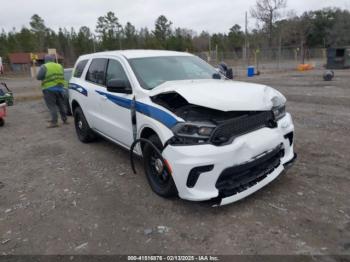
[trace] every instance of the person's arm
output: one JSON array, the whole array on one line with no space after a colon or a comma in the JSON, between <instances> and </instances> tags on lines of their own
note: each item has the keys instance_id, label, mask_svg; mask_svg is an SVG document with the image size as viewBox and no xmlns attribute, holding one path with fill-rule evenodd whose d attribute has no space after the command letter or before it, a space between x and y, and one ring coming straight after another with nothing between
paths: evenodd
<instances>
[{"instance_id":1,"label":"person's arm","mask_svg":"<svg viewBox=\"0 0 350 262\"><path fill-rule=\"evenodd\" d=\"M44 80L45 78L46 72L46 68L45 66L41 66L38 73L37 74L37 80Z\"/></svg>"}]
</instances>

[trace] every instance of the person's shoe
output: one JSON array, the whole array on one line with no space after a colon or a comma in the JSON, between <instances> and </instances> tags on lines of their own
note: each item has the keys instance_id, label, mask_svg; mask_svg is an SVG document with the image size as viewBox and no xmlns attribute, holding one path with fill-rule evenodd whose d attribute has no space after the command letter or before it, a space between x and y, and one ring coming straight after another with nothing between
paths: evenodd
<instances>
[{"instance_id":1,"label":"person's shoe","mask_svg":"<svg viewBox=\"0 0 350 262\"><path fill-rule=\"evenodd\" d=\"M48 124L47 127L48 128L55 128L59 127L57 123L52 123L52 122Z\"/></svg>"},{"instance_id":2,"label":"person's shoe","mask_svg":"<svg viewBox=\"0 0 350 262\"><path fill-rule=\"evenodd\" d=\"M68 120L64 120L63 123L64 125L68 125L69 124Z\"/></svg>"}]
</instances>

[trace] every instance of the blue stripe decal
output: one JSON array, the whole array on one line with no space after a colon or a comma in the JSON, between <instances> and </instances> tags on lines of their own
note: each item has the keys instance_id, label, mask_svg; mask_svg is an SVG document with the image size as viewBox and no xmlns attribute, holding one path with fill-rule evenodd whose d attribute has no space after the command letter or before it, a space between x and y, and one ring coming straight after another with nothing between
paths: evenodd
<instances>
[{"instance_id":1,"label":"blue stripe decal","mask_svg":"<svg viewBox=\"0 0 350 262\"><path fill-rule=\"evenodd\" d=\"M88 96L88 92L87 89L86 89L81 86L76 84L70 83L68 88L72 90L77 91L77 92L82 94L86 96Z\"/></svg>"},{"instance_id":2,"label":"blue stripe decal","mask_svg":"<svg viewBox=\"0 0 350 262\"><path fill-rule=\"evenodd\" d=\"M116 96L110 94L95 90L97 93L103 96L106 96L108 100L109 100L116 104L125 108L129 109L131 108L132 100Z\"/></svg>"},{"instance_id":3,"label":"blue stripe decal","mask_svg":"<svg viewBox=\"0 0 350 262\"><path fill-rule=\"evenodd\" d=\"M136 111L141 113L154 119L162 123L169 128L171 128L176 125L178 121L172 116L168 113L160 109L143 103L136 101Z\"/></svg>"},{"instance_id":4,"label":"blue stripe decal","mask_svg":"<svg viewBox=\"0 0 350 262\"><path fill-rule=\"evenodd\" d=\"M158 121L163 124L169 128L171 128L177 124L177 120L170 114L156 107L149 105L136 101L136 111L147 116L152 118ZM110 94L95 90L98 94L102 95L107 97L107 99L116 104L120 106L125 108L130 109L133 102L133 100L120 97L116 96Z\"/></svg>"}]
</instances>

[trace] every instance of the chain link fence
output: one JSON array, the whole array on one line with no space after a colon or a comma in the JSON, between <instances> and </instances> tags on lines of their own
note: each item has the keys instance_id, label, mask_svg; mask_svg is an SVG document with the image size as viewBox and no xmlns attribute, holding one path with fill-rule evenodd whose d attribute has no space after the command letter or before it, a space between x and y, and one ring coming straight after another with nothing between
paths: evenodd
<instances>
[{"instance_id":1,"label":"chain link fence","mask_svg":"<svg viewBox=\"0 0 350 262\"><path fill-rule=\"evenodd\" d=\"M230 52L223 52L214 50L212 51L193 53L204 60L215 66L222 62L226 63L228 66L233 68L234 75L239 76L244 76L247 72L247 67L251 66L255 66L255 72L260 71L261 73L278 72L296 70L299 64L304 63L310 64L315 68L321 68L327 63L326 49L322 48L318 48L301 50L298 48L282 48L260 49L246 49L243 48L238 50ZM30 64L20 65L17 66L17 70L13 70L13 64L12 66L8 63L4 63L4 72L7 74L28 74L30 71ZM64 67L68 67L66 63Z\"/></svg>"},{"instance_id":2,"label":"chain link fence","mask_svg":"<svg viewBox=\"0 0 350 262\"><path fill-rule=\"evenodd\" d=\"M255 66L255 71L266 72L279 72L296 70L299 64L310 64L315 68L322 68L326 63L327 58L326 55L326 49L320 48L300 50L299 48L283 48L261 49L246 49L242 48L240 51L224 52L217 51L194 53L214 66L216 66L222 62L233 68L235 75L245 75L249 66Z\"/></svg>"}]
</instances>

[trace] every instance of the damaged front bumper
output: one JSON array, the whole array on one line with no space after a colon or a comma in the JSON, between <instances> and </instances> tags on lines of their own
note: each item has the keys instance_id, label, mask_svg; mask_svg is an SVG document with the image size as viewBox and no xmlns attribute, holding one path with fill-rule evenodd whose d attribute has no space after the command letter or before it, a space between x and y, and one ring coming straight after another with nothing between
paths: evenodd
<instances>
[{"instance_id":1,"label":"damaged front bumper","mask_svg":"<svg viewBox=\"0 0 350 262\"><path fill-rule=\"evenodd\" d=\"M169 163L172 169L173 178L181 198L194 201L212 201L216 205L225 205L242 199L255 192L269 183L279 176L286 168L291 166L296 157L293 149L294 135L294 126L290 115L288 113L284 118L279 121L277 128L263 128L241 136L236 138L232 143L224 146L215 146L210 144L186 146L176 146L168 145L164 150L162 155Z\"/></svg>"}]
</instances>

